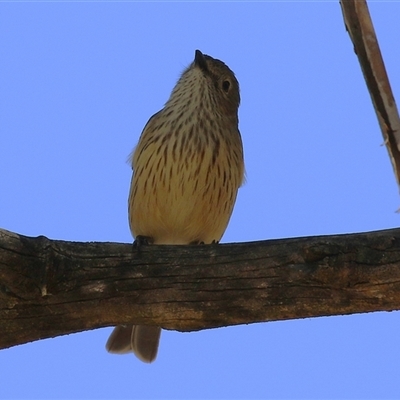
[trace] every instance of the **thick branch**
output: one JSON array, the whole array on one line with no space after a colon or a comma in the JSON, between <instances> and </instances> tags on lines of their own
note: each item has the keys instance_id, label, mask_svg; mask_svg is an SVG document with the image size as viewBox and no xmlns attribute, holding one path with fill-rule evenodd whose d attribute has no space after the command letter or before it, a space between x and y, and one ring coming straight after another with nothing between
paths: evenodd
<instances>
[{"instance_id":1,"label":"thick branch","mask_svg":"<svg viewBox=\"0 0 400 400\"><path fill-rule=\"evenodd\" d=\"M50 240L44 237L31 238L0 230L0 349L34 340L122 323L156 324L168 329L187 331L223 326L276 320L400 309L400 228L369 233L301 238L223 245L179 246L145 246L137 253L130 244L106 243L82 243Z\"/></svg>"}]
</instances>

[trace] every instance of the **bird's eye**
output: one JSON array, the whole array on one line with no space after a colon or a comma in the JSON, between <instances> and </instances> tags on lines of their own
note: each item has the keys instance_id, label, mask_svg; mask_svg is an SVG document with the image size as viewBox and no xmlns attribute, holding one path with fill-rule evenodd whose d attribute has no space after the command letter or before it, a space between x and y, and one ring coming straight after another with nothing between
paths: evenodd
<instances>
[{"instance_id":1,"label":"bird's eye","mask_svg":"<svg viewBox=\"0 0 400 400\"><path fill-rule=\"evenodd\" d=\"M230 85L230 81L228 80L224 80L222 84L222 86L223 90L227 93L229 91Z\"/></svg>"}]
</instances>

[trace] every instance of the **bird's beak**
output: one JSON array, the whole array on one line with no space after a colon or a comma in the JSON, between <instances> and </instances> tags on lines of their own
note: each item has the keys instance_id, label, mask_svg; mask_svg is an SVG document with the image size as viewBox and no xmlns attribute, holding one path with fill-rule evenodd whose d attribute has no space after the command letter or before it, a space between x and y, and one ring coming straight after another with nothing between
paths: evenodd
<instances>
[{"instance_id":1,"label":"bird's beak","mask_svg":"<svg viewBox=\"0 0 400 400\"><path fill-rule=\"evenodd\" d=\"M208 71L208 67L206 61L206 60L203 54L200 50L196 50L195 53L195 57L194 61L195 65L199 67L200 69L204 71Z\"/></svg>"}]
</instances>

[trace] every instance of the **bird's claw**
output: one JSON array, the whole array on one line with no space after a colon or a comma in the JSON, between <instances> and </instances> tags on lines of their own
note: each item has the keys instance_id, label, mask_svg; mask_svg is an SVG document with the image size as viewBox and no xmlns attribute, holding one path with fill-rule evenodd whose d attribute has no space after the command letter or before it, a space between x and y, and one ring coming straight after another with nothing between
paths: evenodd
<instances>
[{"instance_id":1,"label":"bird's claw","mask_svg":"<svg viewBox=\"0 0 400 400\"><path fill-rule=\"evenodd\" d=\"M136 237L134 243L133 241L133 246L138 247L142 246L143 245L149 245L154 243L154 241L152 237L148 236L139 235L137 236Z\"/></svg>"}]
</instances>

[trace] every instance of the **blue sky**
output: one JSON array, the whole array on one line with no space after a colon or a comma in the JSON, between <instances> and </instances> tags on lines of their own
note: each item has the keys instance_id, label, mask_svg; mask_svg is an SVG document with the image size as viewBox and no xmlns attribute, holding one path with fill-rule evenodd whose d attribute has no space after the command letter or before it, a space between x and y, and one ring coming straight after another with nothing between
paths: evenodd
<instances>
[{"instance_id":1,"label":"blue sky","mask_svg":"<svg viewBox=\"0 0 400 400\"><path fill-rule=\"evenodd\" d=\"M163 107L181 71L193 60L195 48L229 64L241 84L240 128L245 150L247 182L241 189L224 242L241 242L266 239L369 231L399 226L400 216L394 212L400 207L399 193L364 79L344 25L339 4L335 2L172 3L114 2L0 2L0 168L1 174L0 227L22 234L66 240L132 242L127 221L127 200L131 171L126 161L149 117ZM398 372L400 368L399 312L392 312L256 324L189 333L163 332L158 360L147 366L132 356L109 355L103 348L111 327L36 342L0 351L1 399L99 398L399 398ZM370 8L395 96L400 97L399 2L373 2Z\"/></svg>"}]
</instances>

